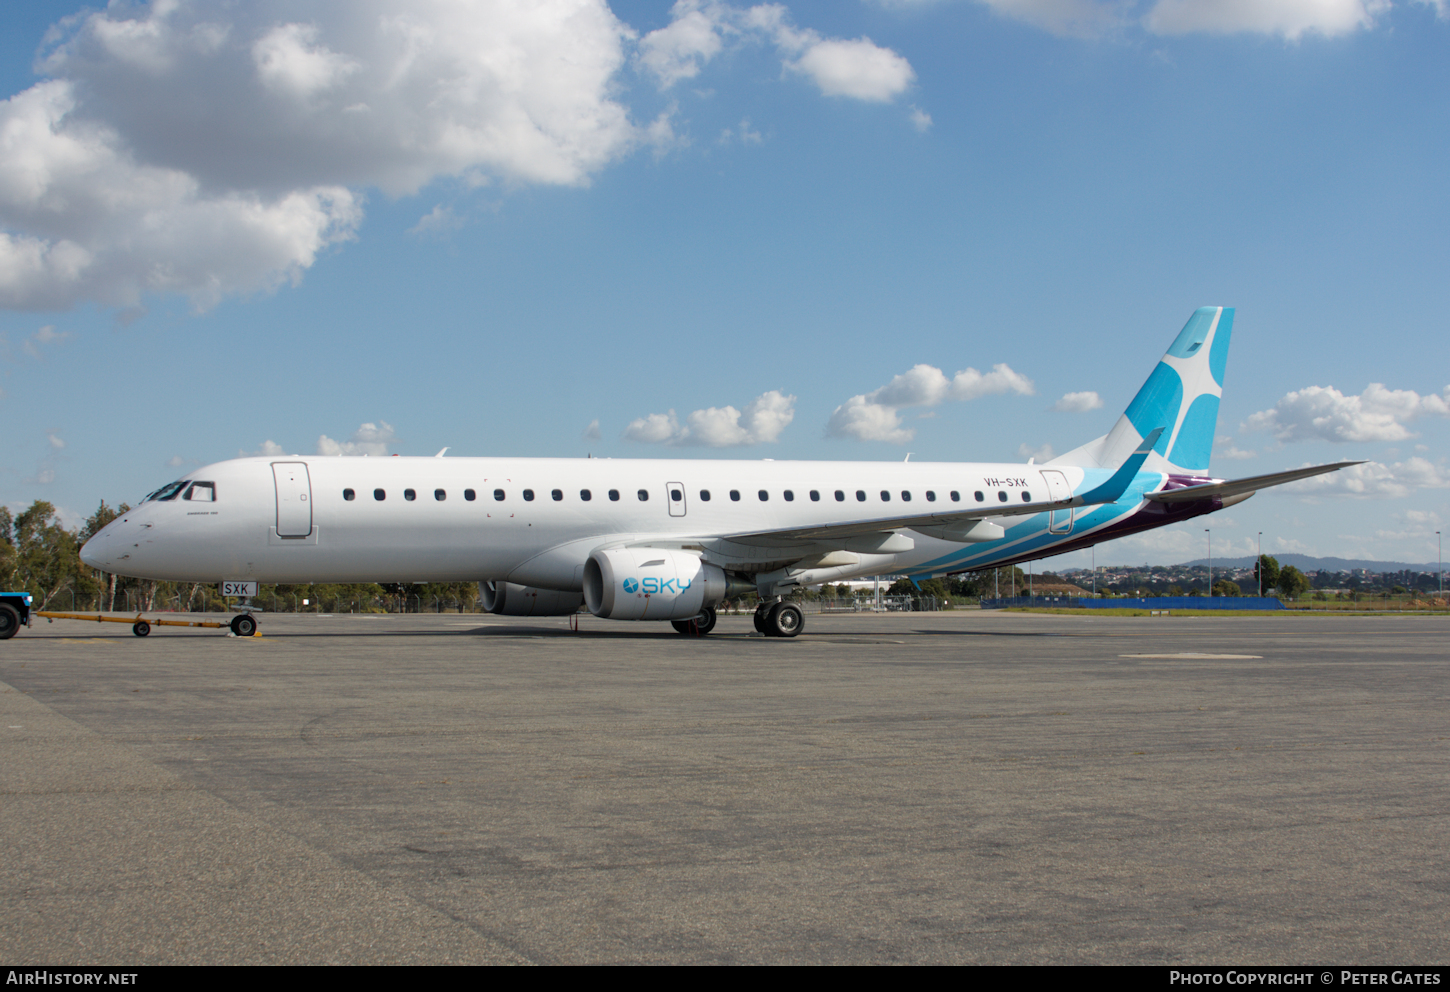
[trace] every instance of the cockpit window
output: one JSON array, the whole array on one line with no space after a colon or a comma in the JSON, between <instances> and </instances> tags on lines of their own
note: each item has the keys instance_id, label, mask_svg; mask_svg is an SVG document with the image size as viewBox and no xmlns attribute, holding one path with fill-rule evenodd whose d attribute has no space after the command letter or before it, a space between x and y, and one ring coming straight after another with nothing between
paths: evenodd
<instances>
[{"instance_id":1,"label":"cockpit window","mask_svg":"<svg viewBox=\"0 0 1450 992\"><path fill-rule=\"evenodd\" d=\"M215 484L211 482L194 482L184 495L183 499L189 501L215 502Z\"/></svg>"},{"instance_id":2,"label":"cockpit window","mask_svg":"<svg viewBox=\"0 0 1450 992\"><path fill-rule=\"evenodd\" d=\"M149 494L142 502L157 501L167 501L175 499L180 492L187 486L190 480L184 480L171 483Z\"/></svg>"}]
</instances>

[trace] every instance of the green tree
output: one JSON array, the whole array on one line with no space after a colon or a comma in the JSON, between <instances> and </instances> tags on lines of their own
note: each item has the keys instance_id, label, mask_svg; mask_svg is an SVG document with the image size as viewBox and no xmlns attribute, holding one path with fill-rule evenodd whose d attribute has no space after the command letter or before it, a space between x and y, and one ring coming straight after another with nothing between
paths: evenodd
<instances>
[{"instance_id":1,"label":"green tree","mask_svg":"<svg viewBox=\"0 0 1450 992\"><path fill-rule=\"evenodd\" d=\"M81 572L76 534L64 528L56 518L54 507L47 502L37 500L13 521L13 543L15 563L13 584L31 593L34 598L33 609L44 610L61 590L70 587Z\"/></svg>"},{"instance_id":2,"label":"green tree","mask_svg":"<svg viewBox=\"0 0 1450 992\"><path fill-rule=\"evenodd\" d=\"M78 562L77 567L77 590L88 596L95 595L98 610L113 610L117 585L117 575L89 568ZM109 507L102 499L96 512L88 518L77 536L78 545L82 546L92 537L110 523L131 509L124 501L116 508Z\"/></svg>"},{"instance_id":3,"label":"green tree","mask_svg":"<svg viewBox=\"0 0 1450 992\"><path fill-rule=\"evenodd\" d=\"M1217 597L1237 597L1241 595L1240 587L1235 582L1225 579L1214 582L1213 589L1213 594Z\"/></svg>"},{"instance_id":4,"label":"green tree","mask_svg":"<svg viewBox=\"0 0 1450 992\"><path fill-rule=\"evenodd\" d=\"M1278 586L1281 570L1280 565L1274 557L1267 555L1261 555L1256 564L1254 572L1256 589L1261 588L1266 595Z\"/></svg>"},{"instance_id":5,"label":"green tree","mask_svg":"<svg viewBox=\"0 0 1450 992\"><path fill-rule=\"evenodd\" d=\"M1276 585L1282 595L1290 599L1295 599L1310 587L1309 581L1305 575L1294 566L1287 566L1280 571Z\"/></svg>"}]
</instances>

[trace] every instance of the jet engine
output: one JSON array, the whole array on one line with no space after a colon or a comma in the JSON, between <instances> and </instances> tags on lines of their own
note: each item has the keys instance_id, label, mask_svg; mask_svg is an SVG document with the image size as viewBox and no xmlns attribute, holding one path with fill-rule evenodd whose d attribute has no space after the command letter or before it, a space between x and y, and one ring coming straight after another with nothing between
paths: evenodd
<instances>
[{"instance_id":1,"label":"jet engine","mask_svg":"<svg viewBox=\"0 0 1450 992\"><path fill-rule=\"evenodd\" d=\"M720 567L705 562L697 555L688 552L647 548L619 548L595 551L585 563L583 577L584 599L589 611L599 617L620 620L687 620L698 616L705 608L714 608L732 591L754 591L754 585L730 580Z\"/></svg>"},{"instance_id":2,"label":"jet engine","mask_svg":"<svg viewBox=\"0 0 1450 992\"><path fill-rule=\"evenodd\" d=\"M584 600L580 593L545 590L499 581L479 583L482 604L486 610L494 614L512 616L551 616L574 614Z\"/></svg>"}]
</instances>

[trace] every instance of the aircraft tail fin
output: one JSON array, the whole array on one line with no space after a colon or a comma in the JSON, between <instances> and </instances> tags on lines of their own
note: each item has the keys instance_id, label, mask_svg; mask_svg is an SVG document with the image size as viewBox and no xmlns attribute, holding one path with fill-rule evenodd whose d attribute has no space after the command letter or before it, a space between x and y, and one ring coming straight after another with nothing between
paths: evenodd
<instances>
[{"instance_id":1,"label":"aircraft tail fin","mask_svg":"<svg viewBox=\"0 0 1450 992\"><path fill-rule=\"evenodd\" d=\"M1208 471L1221 397L1234 314L1234 308L1203 307L1196 310L1110 432L1047 463L1112 468L1122 464L1154 429L1164 427L1144 468L1180 474L1202 474Z\"/></svg>"}]
</instances>

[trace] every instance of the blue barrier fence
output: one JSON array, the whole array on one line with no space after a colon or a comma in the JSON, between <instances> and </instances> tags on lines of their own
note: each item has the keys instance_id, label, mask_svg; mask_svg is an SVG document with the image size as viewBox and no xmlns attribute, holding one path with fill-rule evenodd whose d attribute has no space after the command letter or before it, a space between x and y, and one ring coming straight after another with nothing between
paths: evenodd
<instances>
[{"instance_id":1,"label":"blue barrier fence","mask_svg":"<svg viewBox=\"0 0 1450 992\"><path fill-rule=\"evenodd\" d=\"M1087 597L1023 597L985 598L980 601L981 609L995 609L1011 607L1103 609L1196 610L1285 610L1280 599L1269 597L1184 597L1123 598L1100 599Z\"/></svg>"}]
</instances>

